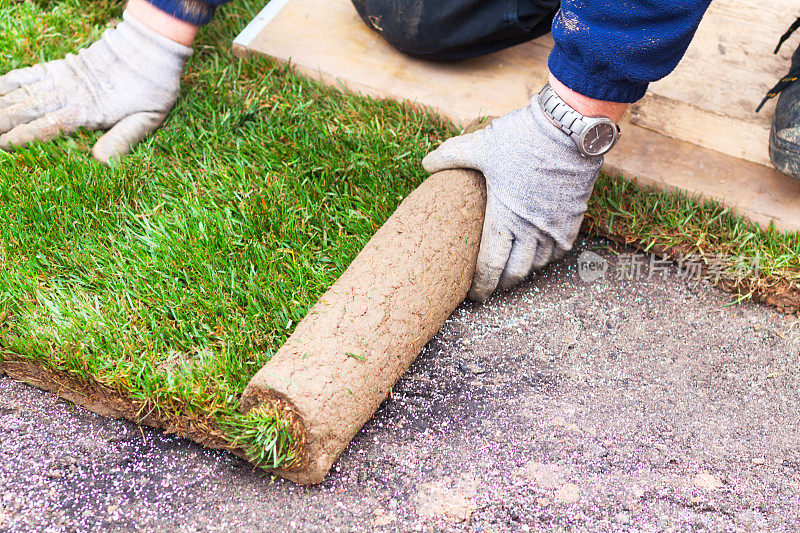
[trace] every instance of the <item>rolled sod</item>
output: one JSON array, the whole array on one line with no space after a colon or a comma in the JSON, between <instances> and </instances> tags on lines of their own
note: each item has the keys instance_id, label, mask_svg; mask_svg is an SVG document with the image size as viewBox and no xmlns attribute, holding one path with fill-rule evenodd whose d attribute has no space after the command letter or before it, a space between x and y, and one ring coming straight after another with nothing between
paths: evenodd
<instances>
[{"instance_id":1,"label":"rolled sod","mask_svg":"<svg viewBox=\"0 0 800 533\"><path fill-rule=\"evenodd\" d=\"M485 183L479 172L465 170L439 172L431 176L405 199L396 211L376 233L343 274L312 308L287 341L272 358L249 382L240 401L243 413L265 413L277 417L291 436L291 464L274 471L282 477L301 484L319 483L365 422L371 418L396 382L467 294L473 276L482 228L485 204Z\"/></svg>"}]
</instances>

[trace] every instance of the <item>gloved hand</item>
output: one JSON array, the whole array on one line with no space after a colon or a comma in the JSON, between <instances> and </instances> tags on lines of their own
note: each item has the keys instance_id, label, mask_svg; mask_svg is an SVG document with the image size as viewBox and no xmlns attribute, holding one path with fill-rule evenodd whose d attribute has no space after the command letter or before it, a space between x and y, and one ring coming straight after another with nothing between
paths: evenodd
<instances>
[{"instance_id":1,"label":"gloved hand","mask_svg":"<svg viewBox=\"0 0 800 533\"><path fill-rule=\"evenodd\" d=\"M92 151L95 157L103 162L126 153L163 122L178 96L182 66L192 53L191 49L156 33L125 12L123 21L116 28L107 30L101 39L89 47L62 59L12 71L0 78L0 149L9 149L36 140L45 141L83 127L93 130L110 129L95 145Z\"/></svg>"},{"instance_id":2,"label":"gloved hand","mask_svg":"<svg viewBox=\"0 0 800 533\"><path fill-rule=\"evenodd\" d=\"M466 168L478 170L485 176L487 188L486 212L475 275L468 297L479 302L486 300L496 288L505 289L513 287L534 270L540 268L570 250L576 237L603 160L602 156L585 157L580 154L573 140L554 125L544 114L535 95L530 105L494 120L487 128L447 140L421 162L426 170L431 173L447 169Z\"/></svg>"}]
</instances>

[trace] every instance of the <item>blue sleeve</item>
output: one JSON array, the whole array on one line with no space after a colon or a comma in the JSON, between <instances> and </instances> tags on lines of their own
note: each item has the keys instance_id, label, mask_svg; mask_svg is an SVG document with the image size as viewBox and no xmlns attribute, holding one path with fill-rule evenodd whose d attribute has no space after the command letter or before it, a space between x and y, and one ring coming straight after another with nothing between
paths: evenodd
<instances>
[{"instance_id":1,"label":"blue sleeve","mask_svg":"<svg viewBox=\"0 0 800 533\"><path fill-rule=\"evenodd\" d=\"M664 77L674 69L684 54L711 0L626 0L615 2L600 0L563 0L561 8L554 19L552 29L555 45L549 58L549 69L556 78L571 89L586 96L601 100L630 103L639 100L645 93L649 83Z\"/></svg>"},{"instance_id":2,"label":"blue sleeve","mask_svg":"<svg viewBox=\"0 0 800 533\"><path fill-rule=\"evenodd\" d=\"M151 4L156 7L181 20L197 25L204 25L209 23L213 17L217 7L230 1L231 0L146 0Z\"/></svg>"}]
</instances>

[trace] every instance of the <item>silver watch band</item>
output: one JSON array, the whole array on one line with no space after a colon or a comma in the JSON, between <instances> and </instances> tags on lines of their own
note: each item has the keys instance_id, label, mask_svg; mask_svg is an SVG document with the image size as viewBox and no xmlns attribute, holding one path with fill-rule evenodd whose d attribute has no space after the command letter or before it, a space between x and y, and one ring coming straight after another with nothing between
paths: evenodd
<instances>
[{"instance_id":1,"label":"silver watch band","mask_svg":"<svg viewBox=\"0 0 800 533\"><path fill-rule=\"evenodd\" d=\"M588 125L583 121L584 116L574 110L559 97L549 83L539 92L539 101L541 106L545 113L558 128L575 139L581 135Z\"/></svg>"},{"instance_id":2,"label":"silver watch band","mask_svg":"<svg viewBox=\"0 0 800 533\"><path fill-rule=\"evenodd\" d=\"M586 117L571 107L560 97L547 82L538 95L539 104L544 115L559 129L572 138L579 152L585 156L598 156L607 153L616 143L620 135L619 126L608 117Z\"/></svg>"}]
</instances>

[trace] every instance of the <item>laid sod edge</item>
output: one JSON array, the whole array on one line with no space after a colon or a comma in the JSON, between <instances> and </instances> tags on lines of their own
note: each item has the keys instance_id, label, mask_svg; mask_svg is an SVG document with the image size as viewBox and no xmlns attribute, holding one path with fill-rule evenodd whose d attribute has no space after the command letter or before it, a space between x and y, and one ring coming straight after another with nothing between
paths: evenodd
<instances>
[{"instance_id":1,"label":"laid sod edge","mask_svg":"<svg viewBox=\"0 0 800 533\"><path fill-rule=\"evenodd\" d=\"M310 306L335 279L402 198L424 178L418 162L429 149L455 132L452 126L410 107L342 94L302 78L259 57L240 63L229 55L230 41L262 6L262 1L242 0L228 5L203 33L184 79L185 91L166 125L113 170L93 163L87 153L98 134L89 132L0 156L0 210L6 219L0 237L0 369L106 415L120 416L184 436L211 447L227 449L267 467L286 466L300 456L298 433L279 405L242 415L236 409L243 386L285 339ZM640 188L616 177L601 176L586 217L588 231L677 258L680 253L760 256L759 278L725 289L771 304L769 296L797 294L800 251L797 236L757 228L718 205ZM9 30L0 44L0 71L58 57L98 38L109 19L118 18L123 4L110 1L0 2L0 22Z\"/></svg>"},{"instance_id":2,"label":"laid sod edge","mask_svg":"<svg viewBox=\"0 0 800 533\"><path fill-rule=\"evenodd\" d=\"M701 266L703 278L725 291L737 295L736 302L748 299L771 306L786 314L796 314L800 309L800 234L777 231L772 225L766 230L715 201L692 197L678 191L663 191L652 186L642 187L637 182L603 172L596 185L582 228L584 233L607 238L621 245L633 248L678 262L682 259L691 258ZM759 265L756 275L743 276L736 272L732 261L740 259ZM717 275L709 275L709 266L720 256L728 258L731 262L727 270Z\"/></svg>"},{"instance_id":3,"label":"laid sod edge","mask_svg":"<svg viewBox=\"0 0 800 533\"><path fill-rule=\"evenodd\" d=\"M105 416L121 417L186 437L212 448L225 449L264 468L290 468L301 456L303 430L299 418L290 407L277 400L217 425L206 420L189 417L180 413L155 414L144 405L138 405L126 398L125 391L113 389L66 373L43 368L13 354L3 353L0 357L0 370L19 380L47 390ZM640 187L631 181L603 174L598 182L597 193L593 198L583 229L588 233L605 237L621 244L674 259L686 253L711 254L710 248L679 242L667 247L663 243L680 237L684 241L694 235L668 217L687 210L705 214L706 220L719 224L718 231L726 228L730 231L745 228L757 233L770 233L729 214L725 208L713 202L700 202L681 195ZM784 312L795 313L800 305L800 292L797 286L798 271L787 271L789 278L779 278L776 273L783 272L772 264L763 277L734 282L731 276L723 276L718 284L723 290L772 305ZM634 216L641 208L645 212L658 205L672 207L661 213L661 226L652 219L643 220ZM645 237L630 233L630 227L644 233L646 226L652 231L659 227L665 230ZM602 216L596 213L603 205Z\"/></svg>"},{"instance_id":4,"label":"laid sod edge","mask_svg":"<svg viewBox=\"0 0 800 533\"><path fill-rule=\"evenodd\" d=\"M0 351L0 375L4 374L16 380L53 393L61 398L81 406L94 413L109 418L123 418L138 424L190 439L209 448L226 450L264 469L289 468L300 463L304 436L302 424L297 415L283 402L266 403L244 415L228 418L219 425L209 420L188 416L184 413L160 413L128 398L126 392L102 385L91 379L79 378L66 372L46 368L9 352Z\"/></svg>"}]
</instances>

